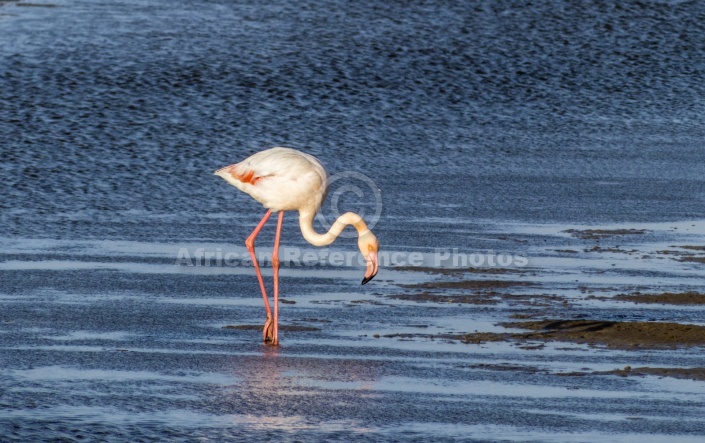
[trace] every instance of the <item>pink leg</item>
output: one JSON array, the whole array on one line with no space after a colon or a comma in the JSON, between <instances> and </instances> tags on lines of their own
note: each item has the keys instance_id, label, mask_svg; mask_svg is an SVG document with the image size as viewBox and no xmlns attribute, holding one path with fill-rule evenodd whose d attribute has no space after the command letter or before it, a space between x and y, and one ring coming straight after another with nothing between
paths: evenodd
<instances>
[{"instance_id":1,"label":"pink leg","mask_svg":"<svg viewBox=\"0 0 705 443\"><path fill-rule=\"evenodd\" d=\"M265 305L267 318L264 326L263 335L266 343L269 338L271 341L272 335L272 315L263 279L255 252L255 239L268 220L272 213L271 210L268 210L257 226L246 240L245 244L250 254L253 264L255 268L258 280Z\"/></svg>"},{"instance_id":2,"label":"pink leg","mask_svg":"<svg viewBox=\"0 0 705 443\"><path fill-rule=\"evenodd\" d=\"M272 345L278 345L278 298L279 292L278 277L280 265L279 254L279 248L282 228L284 211L279 211L278 221L272 257L274 298L274 309L273 313L274 317L274 329Z\"/></svg>"}]
</instances>

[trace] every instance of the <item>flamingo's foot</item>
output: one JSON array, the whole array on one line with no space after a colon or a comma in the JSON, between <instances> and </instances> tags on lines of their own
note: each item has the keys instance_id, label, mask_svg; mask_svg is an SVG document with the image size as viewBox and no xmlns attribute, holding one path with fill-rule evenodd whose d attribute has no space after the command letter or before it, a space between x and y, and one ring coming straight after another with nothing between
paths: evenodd
<instances>
[{"instance_id":1,"label":"flamingo's foot","mask_svg":"<svg viewBox=\"0 0 705 443\"><path fill-rule=\"evenodd\" d=\"M265 322L263 330L263 335L264 343L269 345L278 346L278 338L274 334L274 322L271 317L267 317L267 319Z\"/></svg>"}]
</instances>

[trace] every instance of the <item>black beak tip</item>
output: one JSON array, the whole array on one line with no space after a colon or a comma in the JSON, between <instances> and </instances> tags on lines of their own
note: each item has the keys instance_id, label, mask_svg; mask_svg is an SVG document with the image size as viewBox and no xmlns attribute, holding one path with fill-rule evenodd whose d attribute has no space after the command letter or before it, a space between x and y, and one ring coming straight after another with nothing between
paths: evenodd
<instances>
[{"instance_id":1,"label":"black beak tip","mask_svg":"<svg viewBox=\"0 0 705 443\"><path fill-rule=\"evenodd\" d=\"M363 278L361 285L365 285L367 283L375 277L375 275L371 275L373 276Z\"/></svg>"}]
</instances>

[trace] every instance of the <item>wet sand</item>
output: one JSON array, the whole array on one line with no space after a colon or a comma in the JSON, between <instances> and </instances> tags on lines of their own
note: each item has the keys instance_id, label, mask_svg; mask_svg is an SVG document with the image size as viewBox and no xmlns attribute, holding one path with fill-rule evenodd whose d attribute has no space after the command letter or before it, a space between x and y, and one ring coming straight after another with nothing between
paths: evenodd
<instances>
[{"instance_id":1,"label":"wet sand","mask_svg":"<svg viewBox=\"0 0 705 443\"><path fill-rule=\"evenodd\" d=\"M637 292L630 294L620 294L615 296L614 299L627 302L638 303L657 303L664 304L687 305L701 305L705 304L705 294L698 292L692 291L690 292L674 293L668 292L657 294L648 294Z\"/></svg>"},{"instance_id":2,"label":"wet sand","mask_svg":"<svg viewBox=\"0 0 705 443\"><path fill-rule=\"evenodd\" d=\"M604 345L611 348L627 349L640 348L650 349L675 348L694 346L705 347L705 326L689 325L661 322L623 322L592 320L553 320L523 322L501 323L503 327L518 329L526 329L534 331L525 333L469 334L459 337L463 342L472 343L480 341L496 341L501 340L524 341L534 340L547 341L560 341L598 345Z\"/></svg>"}]
</instances>

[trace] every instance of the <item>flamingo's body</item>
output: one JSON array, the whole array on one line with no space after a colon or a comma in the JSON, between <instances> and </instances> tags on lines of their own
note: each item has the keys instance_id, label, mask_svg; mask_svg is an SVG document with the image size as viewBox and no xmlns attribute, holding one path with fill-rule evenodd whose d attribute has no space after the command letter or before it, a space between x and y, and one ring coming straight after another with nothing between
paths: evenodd
<instances>
[{"instance_id":1,"label":"flamingo's body","mask_svg":"<svg viewBox=\"0 0 705 443\"><path fill-rule=\"evenodd\" d=\"M367 271L362 282L364 285L377 274L378 266L377 259L378 243L376 238L359 215L349 212L339 217L327 233L318 235L313 228L313 219L327 193L327 173L321 162L312 156L290 148L276 147L255 154L239 163L219 169L214 173L264 205L268 210L258 225L245 242L254 264L267 312L267 318L264 328L264 338L266 343L278 345L278 271L280 266L278 252L284 211L293 210L299 211L300 228L305 239L313 245L324 246L333 242L348 224L357 228L359 236L358 245L362 254L367 260ZM277 211L279 215L272 260L274 275L274 310L272 314L263 280L255 254L254 243L257 236L273 212Z\"/></svg>"}]
</instances>

